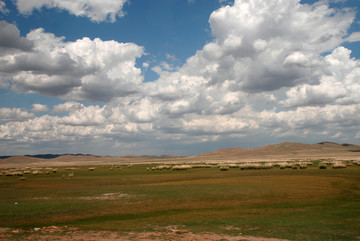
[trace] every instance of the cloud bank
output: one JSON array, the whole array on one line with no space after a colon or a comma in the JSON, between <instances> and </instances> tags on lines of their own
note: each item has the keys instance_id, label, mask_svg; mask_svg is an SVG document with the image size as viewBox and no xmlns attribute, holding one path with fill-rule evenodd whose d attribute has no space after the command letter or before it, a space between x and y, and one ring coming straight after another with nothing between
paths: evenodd
<instances>
[{"instance_id":1,"label":"cloud bank","mask_svg":"<svg viewBox=\"0 0 360 241\"><path fill-rule=\"evenodd\" d=\"M1 21L0 26L1 36L7 37L0 37L0 48L6 49L0 58L0 70L12 83L12 89L16 92L38 93L44 95L55 96L63 99L101 101L108 101L115 97L124 96L138 92L143 79L140 68L135 67L135 60L143 54L143 48L133 43L121 43L114 41L103 41L97 38L93 40L85 37L74 42L66 42L64 37L57 37L53 34L44 32L41 28L33 30L26 35L26 38L19 36L19 31L15 25Z\"/></svg>"},{"instance_id":2,"label":"cloud bank","mask_svg":"<svg viewBox=\"0 0 360 241\"><path fill-rule=\"evenodd\" d=\"M0 39L0 48L6 49L0 57L2 87L9 81L14 92L37 93L64 99L64 103L53 107L51 112L44 106L34 106L32 112L44 111L48 113L38 117L26 110L2 108L5 123L0 126L0 139L3 146L13 145L24 150L45 143L72 143L77 143L79 148L88 145L89 150L100 150L96 143L102 143L102 153L110 152L115 154L142 153L176 153L175 145L200 145L204 143L230 143L235 141L244 143L251 139L277 140L294 138L318 141L334 137L338 141L355 140L360 134L360 61L351 57L351 50L341 46L343 42L357 41L357 34L349 35L348 30L354 21L355 13L349 9L333 9L322 1L312 5L302 4L297 0L279 1L255 0L236 0L233 5L224 6L212 13L209 19L213 40L186 60L184 65L175 70L162 65L154 68L160 77L154 82L145 82L140 69L136 67L136 60L144 55L144 47L135 44L85 38L72 42L37 28L21 38L15 25L2 21L0 25L0 31L9 37ZM70 4L65 7L56 1L43 1L39 3L17 0L19 12L31 12L34 8L49 7L60 7L68 10L75 7ZM104 105L83 105L81 101L102 101ZM100 15L86 15L94 21L100 21ZM196 154L196 149L189 152L182 150L177 154Z\"/></svg>"}]
</instances>

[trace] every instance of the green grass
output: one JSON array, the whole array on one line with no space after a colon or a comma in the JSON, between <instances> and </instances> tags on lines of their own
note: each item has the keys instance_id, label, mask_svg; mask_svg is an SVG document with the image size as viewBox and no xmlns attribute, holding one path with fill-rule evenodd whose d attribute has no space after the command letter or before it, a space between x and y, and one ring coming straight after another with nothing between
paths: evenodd
<instances>
[{"instance_id":1,"label":"green grass","mask_svg":"<svg viewBox=\"0 0 360 241\"><path fill-rule=\"evenodd\" d=\"M60 167L58 173L48 175L28 176L26 181L20 181L18 177L0 177L0 227L21 228L30 228L54 225L74 226L89 230L140 231L157 230L172 225L177 225L193 232L209 231L218 233L251 235L264 237L285 238L292 240L355 240L360 238L360 167L349 167L345 169L331 169L321 170L316 167L300 170L274 168L270 170L249 170L231 169L227 172L220 172L218 168L193 169L184 171L146 171L146 165L136 165L130 168L126 168L110 170L110 166L100 166L93 172L89 172L87 167L81 167L73 171L76 176L72 179L62 179L63 175L70 172ZM107 200L101 199L110 193L127 195Z\"/></svg>"}]
</instances>

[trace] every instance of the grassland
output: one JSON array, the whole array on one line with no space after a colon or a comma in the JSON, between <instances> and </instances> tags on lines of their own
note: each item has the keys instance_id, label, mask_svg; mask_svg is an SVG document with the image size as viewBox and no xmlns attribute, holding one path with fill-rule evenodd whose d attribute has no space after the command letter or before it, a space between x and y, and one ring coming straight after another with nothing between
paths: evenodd
<instances>
[{"instance_id":1,"label":"grassland","mask_svg":"<svg viewBox=\"0 0 360 241\"><path fill-rule=\"evenodd\" d=\"M276 167L265 170L242 170L238 168L231 168L227 171L219 171L218 167L208 168L196 168L180 171L167 170L151 171L152 165L143 165L123 166L118 168L107 165L97 166L95 171L89 171L89 167L81 166L69 171L60 166L56 173L33 175L26 176L26 180L19 180L18 176L0 176L0 227L31 230L37 227L58 226L78 227L83 230L104 230L122 232L143 232L165 230L166 227L177 227L194 233L205 232L230 235L246 235L297 240L360 240L360 166L354 166L338 169L319 169L317 165L302 170L289 168L283 169ZM70 173L74 174L73 178L68 177Z\"/></svg>"}]
</instances>

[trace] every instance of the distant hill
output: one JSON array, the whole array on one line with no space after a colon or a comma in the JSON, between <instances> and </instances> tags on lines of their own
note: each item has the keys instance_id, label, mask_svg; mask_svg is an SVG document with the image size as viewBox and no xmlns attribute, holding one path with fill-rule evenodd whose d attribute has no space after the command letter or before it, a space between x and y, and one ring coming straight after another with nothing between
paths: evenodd
<instances>
[{"instance_id":1,"label":"distant hill","mask_svg":"<svg viewBox=\"0 0 360 241\"><path fill-rule=\"evenodd\" d=\"M38 166L62 166L91 165L122 163L162 163L170 161L178 161L182 162L191 161L220 160L265 160L312 159L323 159L327 158L338 159L355 159L360 160L360 145L355 145L346 143L340 144L332 142L322 142L314 144L308 144L288 142L283 143L268 145L261 147L250 149L237 148L223 149L190 157L184 157L165 155L158 156L148 155L144 155L140 156L132 155L116 157L85 154L44 154L20 156L6 156L0 157L0 167L15 167Z\"/></svg>"},{"instance_id":2,"label":"distant hill","mask_svg":"<svg viewBox=\"0 0 360 241\"><path fill-rule=\"evenodd\" d=\"M52 159L62 156L66 155L71 156L94 156L91 154L84 154L78 153L80 154L43 154L29 155L25 155L23 156L30 157L44 159ZM6 159L11 157L15 157L13 156L0 156L0 159Z\"/></svg>"},{"instance_id":3,"label":"distant hill","mask_svg":"<svg viewBox=\"0 0 360 241\"><path fill-rule=\"evenodd\" d=\"M348 156L356 156L355 152L360 152L360 146L346 143L340 144L332 142L323 142L315 144L307 144L299 143L285 142L278 144L268 145L261 147L251 149L235 148L227 149L223 149L208 153L201 154L193 157L199 159L212 159L210 160L219 159L253 159L261 159L261 158L265 159L270 158L270 159L279 158L318 158L322 157L325 158L338 158L341 156L347 157Z\"/></svg>"},{"instance_id":4,"label":"distant hill","mask_svg":"<svg viewBox=\"0 0 360 241\"><path fill-rule=\"evenodd\" d=\"M94 158L105 157L103 156L96 155L90 154L84 154L78 153L80 154L46 154L26 155L23 156L27 157L37 158L44 159L53 159L61 157L62 159L66 158L77 157L96 157ZM128 155L126 156L122 156L122 158L133 158L140 159L138 158L151 159L162 159L177 158L182 157L184 156L166 155L143 155L139 156L133 155ZM0 159L5 159L13 157L16 157L14 156L0 156Z\"/></svg>"},{"instance_id":5,"label":"distant hill","mask_svg":"<svg viewBox=\"0 0 360 241\"><path fill-rule=\"evenodd\" d=\"M13 156L0 156L0 159L6 159L11 157Z\"/></svg>"},{"instance_id":6,"label":"distant hill","mask_svg":"<svg viewBox=\"0 0 360 241\"><path fill-rule=\"evenodd\" d=\"M90 165L115 164L130 163L162 162L167 161L179 159L183 158L183 157L168 155L158 155L160 156L149 155L135 156L137 155L115 157L113 156L93 155L89 154L39 154L37 155L11 156L4 156L0 157L0 168L21 167L33 167L56 166L67 166Z\"/></svg>"}]
</instances>

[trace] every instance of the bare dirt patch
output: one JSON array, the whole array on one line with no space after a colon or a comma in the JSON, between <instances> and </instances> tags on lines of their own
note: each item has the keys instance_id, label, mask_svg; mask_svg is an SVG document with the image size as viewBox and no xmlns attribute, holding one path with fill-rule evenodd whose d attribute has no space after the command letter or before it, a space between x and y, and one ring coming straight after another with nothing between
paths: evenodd
<instances>
[{"instance_id":1,"label":"bare dirt patch","mask_svg":"<svg viewBox=\"0 0 360 241\"><path fill-rule=\"evenodd\" d=\"M239 235L233 236L206 232L198 233L192 233L185 230L181 230L171 227L167 227L164 232L133 232L125 233L106 231L85 231L70 227L66 227L48 226L50 227L35 228L31 230L20 230L4 228L0 228L0 239L4 241L17 240L35 240L39 241L48 240L66 241L70 240L77 241L91 240L102 241L123 241L138 240L142 241L151 240L170 240L187 241L202 240L213 241L217 240L240 241L287 241L284 239L268 238Z\"/></svg>"}]
</instances>

